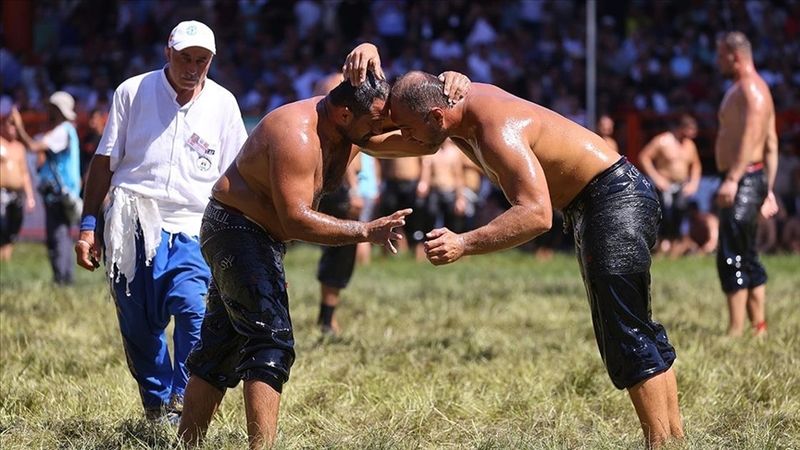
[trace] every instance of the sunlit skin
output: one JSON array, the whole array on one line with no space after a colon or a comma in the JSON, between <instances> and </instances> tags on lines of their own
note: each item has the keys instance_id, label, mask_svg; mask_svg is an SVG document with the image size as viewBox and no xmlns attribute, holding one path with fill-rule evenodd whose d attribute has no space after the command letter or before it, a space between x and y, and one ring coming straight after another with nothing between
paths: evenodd
<instances>
[{"instance_id":1,"label":"sunlit skin","mask_svg":"<svg viewBox=\"0 0 800 450\"><path fill-rule=\"evenodd\" d=\"M396 134L374 138L370 146L376 156L401 156L434 153L447 136L503 190L512 207L485 226L459 236L442 229L433 231L425 245L432 264L443 264L455 261L465 254L480 254L517 246L548 230L552 220L552 208L564 208L591 179L618 160L618 156L601 137L550 110L516 97L491 85L473 83L464 99L451 108L435 108L423 118L415 114L404 105L390 100L392 121L399 127L402 138Z\"/></svg>"},{"instance_id":2,"label":"sunlit skin","mask_svg":"<svg viewBox=\"0 0 800 450\"><path fill-rule=\"evenodd\" d=\"M400 132L378 136L371 140L370 151L376 156L418 155L435 152L447 136L502 189L512 207L486 225L462 234L457 234L445 228L435 229L426 235L425 250L429 261L436 265L452 263L465 255L487 253L519 245L548 230L552 221L552 208L564 209L593 178L608 168L620 158L600 136L543 107L516 97L492 85L473 83L464 99L451 108L432 108L426 113L415 113L392 94L390 98L392 121L400 128ZM628 391L642 427L648 448L658 447L669 439L683 437L674 370L670 368L630 387ZM408 80L413 83L421 79L419 74L412 74Z\"/></svg>"},{"instance_id":3,"label":"sunlit skin","mask_svg":"<svg viewBox=\"0 0 800 450\"><path fill-rule=\"evenodd\" d=\"M353 143L365 142L372 135L380 133L386 114L385 100L375 100L369 113L356 118L347 108L331 104L326 97L315 97L281 107L267 115L252 132L236 160L213 188L213 197L225 204L242 211L280 241L303 240L329 245L339 245L364 241L367 231L361 222L338 219L317 211L320 196L341 184L347 166L359 151ZM389 232L388 227L381 236L373 236L374 243L391 246L388 240L401 238L398 234ZM399 226L404 225L403 217L409 213L400 212L386 221Z\"/></svg>"},{"instance_id":4,"label":"sunlit skin","mask_svg":"<svg viewBox=\"0 0 800 450\"><path fill-rule=\"evenodd\" d=\"M717 169L725 175L716 196L716 204L723 209L734 205L740 179L745 175L748 165L763 162L767 180L768 194L760 208L761 216L768 218L777 213L778 209L773 190L778 160L778 142L773 99L767 85L757 72L753 62L751 52L744 48L733 48L721 38L717 43L717 63L721 74L733 78L733 83L725 94L718 112L719 126L715 149ZM756 336L766 333L765 320L765 284L749 289L742 289L726 293L729 310L728 336L738 336L742 334L746 314L754 326Z\"/></svg>"},{"instance_id":5,"label":"sunlit skin","mask_svg":"<svg viewBox=\"0 0 800 450\"><path fill-rule=\"evenodd\" d=\"M661 191L666 191L675 183L683 184L682 195L691 196L698 190L701 173L701 165L697 148L693 140L697 134L696 126L686 125L657 135L646 145L639 155L642 168L645 172Z\"/></svg>"},{"instance_id":6,"label":"sunlit skin","mask_svg":"<svg viewBox=\"0 0 800 450\"><path fill-rule=\"evenodd\" d=\"M767 170L769 193L761 213L768 217L778 212L772 189L777 168L777 137L773 99L767 85L757 72L753 64L752 57L745 52L731 49L722 41L717 42L717 63L722 74L732 78L734 82L725 94L718 112L719 126L715 147L715 156L718 170L726 175L717 194L717 204L722 207L732 206L738 187L738 182L744 174L748 165L757 162L764 162Z\"/></svg>"},{"instance_id":7,"label":"sunlit skin","mask_svg":"<svg viewBox=\"0 0 800 450\"><path fill-rule=\"evenodd\" d=\"M182 105L186 103L198 95L201 91L213 58L213 54L210 50L200 47L189 47L179 51L167 46L164 51L168 63L166 68L168 81L178 95L176 101Z\"/></svg>"}]
</instances>

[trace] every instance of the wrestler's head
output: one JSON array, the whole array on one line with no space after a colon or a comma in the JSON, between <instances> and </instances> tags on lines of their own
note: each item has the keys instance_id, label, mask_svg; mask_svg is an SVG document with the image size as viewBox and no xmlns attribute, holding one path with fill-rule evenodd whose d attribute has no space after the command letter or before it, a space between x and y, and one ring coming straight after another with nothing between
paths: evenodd
<instances>
[{"instance_id":1,"label":"wrestler's head","mask_svg":"<svg viewBox=\"0 0 800 450\"><path fill-rule=\"evenodd\" d=\"M392 120L400 129L404 137L419 144L433 148L439 148L447 137L446 131L444 127L444 110L451 107L444 92L443 83L435 76L424 72L412 71L401 77L394 84L390 95L391 115Z\"/></svg>"},{"instance_id":2,"label":"wrestler's head","mask_svg":"<svg viewBox=\"0 0 800 450\"><path fill-rule=\"evenodd\" d=\"M167 75L173 86L178 91L194 89L205 81L213 57L216 53L215 38L212 30L203 23L195 21L185 21L178 24L172 31L169 37L165 52L168 64L167 69Z\"/></svg>"},{"instance_id":3,"label":"wrestler's head","mask_svg":"<svg viewBox=\"0 0 800 450\"><path fill-rule=\"evenodd\" d=\"M343 81L329 93L327 97L332 105L338 108L335 123L340 132L353 143L363 147L368 139L383 132L383 123L388 114L387 102L390 88L388 83L384 80L377 79L368 71L366 80L359 86L354 87L347 80Z\"/></svg>"},{"instance_id":4,"label":"wrestler's head","mask_svg":"<svg viewBox=\"0 0 800 450\"><path fill-rule=\"evenodd\" d=\"M697 121L690 115L686 114L682 114L676 121L674 125L675 130L677 135L682 139L694 139L697 137L698 129Z\"/></svg>"},{"instance_id":5,"label":"wrestler's head","mask_svg":"<svg viewBox=\"0 0 800 450\"><path fill-rule=\"evenodd\" d=\"M744 34L736 31L725 33L720 35L717 40L717 63L721 73L725 76L732 77L737 73L740 67L744 64L752 61L752 50L750 42Z\"/></svg>"},{"instance_id":6,"label":"wrestler's head","mask_svg":"<svg viewBox=\"0 0 800 450\"><path fill-rule=\"evenodd\" d=\"M602 114L599 118L597 122L597 127L598 133L602 136L612 136L614 133L614 121L610 116L606 114Z\"/></svg>"}]
</instances>

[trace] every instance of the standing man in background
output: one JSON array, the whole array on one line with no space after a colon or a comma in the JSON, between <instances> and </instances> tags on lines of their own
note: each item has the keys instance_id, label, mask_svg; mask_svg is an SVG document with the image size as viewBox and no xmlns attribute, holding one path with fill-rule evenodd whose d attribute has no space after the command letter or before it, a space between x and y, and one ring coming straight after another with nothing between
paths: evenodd
<instances>
[{"instance_id":1,"label":"standing man in background","mask_svg":"<svg viewBox=\"0 0 800 450\"><path fill-rule=\"evenodd\" d=\"M722 35L717 42L717 62L721 72L734 80L723 98L718 114L719 128L715 147L716 165L723 178L716 196L716 202L719 208L719 242L717 254L717 267L722 289L726 294L729 310L728 336L740 336L743 332L745 311L751 322L754 334L758 336L766 333L765 302L766 272L758 257L755 240L759 213L767 219L778 211L773 189L777 171L778 149L774 104L768 87L754 67L751 44L743 32L733 31Z\"/></svg>"},{"instance_id":2,"label":"standing man in background","mask_svg":"<svg viewBox=\"0 0 800 450\"><path fill-rule=\"evenodd\" d=\"M318 263L317 278L320 284L320 310L317 323L323 335L328 336L337 336L340 330L334 311L339 304L341 290L347 287L354 271L356 255L356 243L338 246L322 246L322 253ZM320 200L319 211L339 219L358 220L363 201L357 193L356 165L354 160L347 168L341 185L336 189L322 196ZM316 85L314 91L314 96L324 96L339 85L344 79L341 73L333 73L319 80Z\"/></svg>"},{"instance_id":3,"label":"standing man in background","mask_svg":"<svg viewBox=\"0 0 800 450\"><path fill-rule=\"evenodd\" d=\"M35 207L35 199L26 158L25 146L17 139L16 128L10 119L10 104L9 110L0 112L0 157L0 261L10 261L13 251L13 245L23 221L25 208L29 211Z\"/></svg>"},{"instance_id":4,"label":"standing man in background","mask_svg":"<svg viewBox=\"0 0 800 450\"><path fill-rule=\"evenodd\" d=\"M689 199L698 190L702 170L698 152L694 140L697 134L697 124L695 119L688 115L682 115L673 125L670 130L657 135L644 147L639 156L642 169L658 189L663 217L661 224L659 250L665 253L669 252L672 246L677 245L682 239L681 227L688 210Z\"/></svg>"},{"instance_id":5,"label":"standing man in background","mask_svg":"<svg viewBox=\"0 0 800 450\"><path fill-rule=\"evenodd\" d=\"M76 129L72 122L76 117L73 97L64 91L54 92L49 98L47 106L48 124L48 131L36 139L31 138L26 131L21 116L17 110L13 109L11 115L20 139L30 151L45 154L44 163L39 170L39 190L44 200L46 221L46 243L55 283L59 285L71 285L74 280L74 261L71 254L72 242L70 227L76 219L76 213L63 203L64 195L69 195L75 202L79 201L81 183L80 172L80 145Z\"/></svg>"},{"instance_id":6,"label":"standing man in background","mask_svg":"<svg viewBox=\"0 0 800 450\"><path fill-rule=\"evenodd\" d=\"M198 239L202 217L213 185L234 159L248 136L237 103L231 92L206 77L216 51L214 34L208 26L196 21L183 21L172 30L165 51L167 63L163 69L136 76L125 81L116 90L106 126L88 172L80 237L75 246L78 264L90 271L97 267L101 248L105 249L106 269L112 280L112 295L115 299L123 343L131 373L137 381L146 417L151 420L164 419L176 424L182 410L182 401L188 377L184 362L198 338L205 311L204 299L210 280L210 272L201 254ZM104 246L96 240L96 226L106 194L111 199L105 211ZM170 316L174 316L174 361L170 360L165 332Z\"/></svg>"}]
</instances>

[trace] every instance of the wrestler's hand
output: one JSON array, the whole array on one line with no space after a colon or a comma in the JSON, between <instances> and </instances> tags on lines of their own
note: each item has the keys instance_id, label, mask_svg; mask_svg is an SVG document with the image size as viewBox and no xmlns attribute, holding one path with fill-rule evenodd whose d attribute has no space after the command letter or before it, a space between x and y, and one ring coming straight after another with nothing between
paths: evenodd
<instances>
[{"instance_id":1,"label":"wrestler's hand","mask_svg":"<svg viewBox=\"0 0 800 450\"><path fill-rule=\"evenodd\" d=\"M383 246L394 254L396 254L397 250L391 241L402 240L403 235L392 230L405 225L405 217L412 213L412 208L397 211L389 216L383 217L367 223L367 241L374 244Z\"/></svg>"},{"instance_id":2,"label":"wrestler's hand","mask_svg":"<svg viewBox=\"0 0 800 450\"><path fill-rule=\"evenodd\" d=\"M689 197L693 195L697 192L698 188L699 187L697 183L689 183L685 185L684 185L681 190L682 191L682 195L686 197Z\"/></svg>"},{"instance_id":3,"label":"wrestler's hand","mask_svg":"<svg viewBox=\"0 0 800 450\"><path fill-rule=\"evenodd\" d=\"M738 183L732 180L725 179L720 186L717 192L716 197L716 203L718 207L723 208L728 208L733 206L736 194L738 190Z\"/></svg>"},{"instance_id":4,"label":"wrestler's hand","mask_svg":"<svg viewBox=\"0 0 800 450\"><path fill-rule=\"evenodd\" d=\"M762 205L760 209L761 216L768 219L775 215L779 211L778 205L773 192L770 190Z\"/></svg>"},{"instance_id":5,"label":"wrestler's hand","mask_svg":"<svg viewBox=\"0 0 800 450\"><path fill-rule=\"evenodd\" d=\"M30 195L31 196L26 196L26 209L29 213L35 209L36 203L34 196Z\"/></svg>"},{"instance_id":6,"label":"wrestler's hand","mask_svg":"<svg viewBox=\"0 0 800 450\"><path fill-rule=\"evenodd\" d=\"M417 185L416 192L416 197L419 198L424 198L428 196L430 188L428 183L425 181L419 181Z\"/></svg>"},{"instance_id":7,"label":"wrestler's hand","mask_svg":"<svg viewBox=\"0 0 800 450\"><path fill-rule=\"evenodd\" d=\"M442 265L451 263L456 261L463 256L465 249L465 244L463 236L453 232L446 228L435 229L426 234L426 241L424 244L424 249L427 257L432 264L437 265Z\"/></svg>"},{"instance_id":8,"label":"wrestler's hand","mask_svg":"<svg viewBox=\"0 0 800 450\"><path fill-rule=\"evenodd\" d=\"M380 57L376 46L370 43L363 43L358 46L349 53L346 58L342 70L344 79L349 81L354 86L358 86L366 80L367 71L371 70L377 79L385 80L386 78L382 70Z\"/></svg>"},{"instance_id":9,"label":"wrestler's hand","mask_svg":"<svg viewBox=\"0 0 800 450\"><path fill-rule=\"evenodd\" d=\"M459 216L463 216L465 214L467 205L466 198L463 196L458 196L456 199L454 207L455 214Z\"/></svg>"},{"instance_id":10,"label":"wrestler's hand","mask_svg":"<svg viewBox=\"0 0 800 450\"><path fill-rule=\"evenodd\" d=\"M81 231L78 240L75 245L76 258L78 265L90 271L94 271L97 268L99 268L100 251L95 245L95 235L94 231Z\"/></svg>"},{"instance_id":11,"label":"wrestler's hand","mask_svg":"<svg viewBox=\"0 0 800 450\"><path fill-rule=\"evenodd\" d=\"M471 83L470 79L465 75L458 72L450 71L442 72L437 78L444 83L444 94L448 97L448 101L450 104L454 104L460 100L463 99L469 90Z\"/></svg>"}]
</instances>

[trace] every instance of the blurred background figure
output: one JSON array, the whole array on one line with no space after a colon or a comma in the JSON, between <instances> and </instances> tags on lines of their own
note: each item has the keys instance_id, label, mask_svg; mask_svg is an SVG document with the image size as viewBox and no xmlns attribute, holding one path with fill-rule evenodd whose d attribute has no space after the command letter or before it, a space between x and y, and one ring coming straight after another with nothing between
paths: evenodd
<instances>
[{"instance_id":1,"label":"blurred background figure","mask_svg":"<svg viewBox=\"0 0 800 450\"><path fill-rule=\"evenodd\" d=\"M45 157L39 169L39 182L38 189L44 201L46 225L46 245L55 283L59 285L69 285L73 283L75 263L72 249L73 243L69 228L76 222L80 213L80 144L76 128L72 122L76 118L74 98L69 94L60 90L49 97L47 107L47 131L34 139L28 135L20 113L15 109L10 113L20 139L29 150Z\"/></svg>"},{"instance_id":2,"label":"blurred background figure","mask_svg":"<svg viewBox=\"0 0 800 450\"><path fill-rule=\"evenodd\" d=\"M21 228L25 212L33 209L36 204L24 146L18 139L16 128L10 119L11 107L10 101L5 101L0 107L0 261L9 261L12 256L14 243Z\"/></svg>"},{"instance_id":3,"label":"blurred background figure","mask_svg":"<svg viewBox=\"0 0 800 450\"><path fill-rule=\"evenodd\" d=\"M422 217L422 230L426 232L436 228L445 227L457 233L462 232L466 205L466 200L464 196L464 166L462 158L462 153L451 140L446 139L439 150L435 154L423 157L423 179L427 180L427 191L418 191L423 206L419 212ZM426 258L421 246L417 246L416 259L425 262Z\"/></svg>"},{"instance_id":4,"label":"blurred background figure","mask_svg":"<svg viewBox=\"0 0 800 450\"><path fill-rule=\"evenodd\" d=\"M423 229L423 217L421 213L424 206L424 202L429 190L429 181L422 178L423 172L423 163L421 157L407 157L403 158L384 160L382 164L382 171L384 183L384 187L381 197L381 215L408 208L414 209L413 213L406 217L406 225L403 229L404 239L397 242L397 248L400 253L410 249L416 254L423 251L420 243L424 240L424 233L428 231Z\"/></svg>"},{"instance_id":5,"label":"blurred background figure","mask_svg":"<svg viewBox=\"0 0 800 450\"><path fill-rule=\"evenodd\" d=\"M617 142L614 137L614 122L612 118L607 114L603 114L598 118L597 125L597 132L609 145L612 149L618 153L621 153Z\"/></svg>"},{"instance_id":6,"label":"blurred background figure","mask_svg":"<svg viewBox=\"0 0 800 450\"><path fill-rule=\"evenodd\" d=\"M674 242L669 251L669 256L675 258L690 254L696 254L709 255L715 253L718 242L718 233L719 221L715 214L700 210L698 203L692 200L687 207L688 232L679 239Z\"/></svg>"},{"instance_id":7,"label":"blurred background figure","mask_svg":"<svg viewBox=\"0 0 800 450\"><path fill-rule=\"evenodd\" d=\"M363 205L360 213L358 219L363 222L368 222L377 217L376 213L379 206L381 178L380 165L377 159L365 153L360 153L358 157L357 186L357 194L361 199ZM372 245L368 243L358 243L357 248L356 261L360 264L369 264L371 257Z\"/></svg>"},{"instance_id":8,"label":"blurred background figure","mask_svg":"<svg viewBox=\"0 0 800 450\"><path fill-rule=\"evenodd\" d=\"M671 246L683 239L682 227L689 200L698 190L702 168L694 139L697 135L697 123L691 116L682 115L673 124L670 130L657 135L644 147L639 155L641 165L645 173L655 185L658 191L662 212L659 249L662 253L668 253Z\"/></svg>"}]
</instances>

